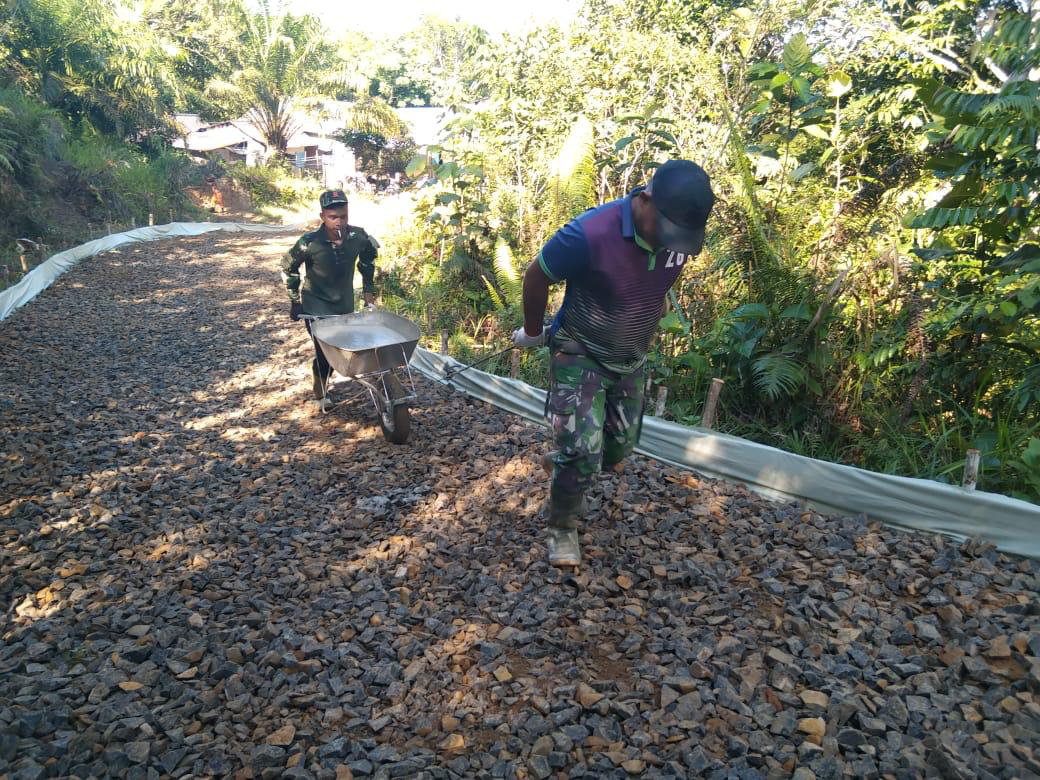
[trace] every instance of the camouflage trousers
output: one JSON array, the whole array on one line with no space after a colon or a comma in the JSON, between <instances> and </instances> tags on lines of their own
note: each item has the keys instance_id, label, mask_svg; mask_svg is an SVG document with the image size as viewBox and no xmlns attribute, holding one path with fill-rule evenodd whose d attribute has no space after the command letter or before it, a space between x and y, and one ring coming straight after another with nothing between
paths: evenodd
<instances>
[{"instance_id":1,"label":"camouflage trousers","mask_svg":"<svg viewBox=\"0 0 1040 780\"><path fill-rule=\"evenodd\" d=\"M611 468L630 454L638 441L642 425L645 366L625 375L610 372L586 355L572 342L564 342L550 357L550 388L547 401L547 411L551 421L556 449L549 456L553 464L547 523L554 527L574 528L584 513L584 495L598 471Z\"/></svg>"}]
</instances>

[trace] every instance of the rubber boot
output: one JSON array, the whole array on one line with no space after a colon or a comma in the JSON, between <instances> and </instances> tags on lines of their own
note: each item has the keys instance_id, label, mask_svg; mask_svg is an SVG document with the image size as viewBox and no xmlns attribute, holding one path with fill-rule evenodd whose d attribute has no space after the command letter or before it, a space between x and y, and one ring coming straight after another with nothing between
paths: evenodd
<instances>
[{"instance_id":1,"label":"rubber boot","mask_svg":"<svg viewBox=\"0 0 1040 780\"><path fill-rule=\"evenodd\" d=\"M577 528L579 520L584 516L585 510L584 494L573 495L555 494L551 490L547 510L548 531L547 538L548 557L550 565L560 567L578 567L581 562L581 554Z\"/></svg>"}]
</instances>

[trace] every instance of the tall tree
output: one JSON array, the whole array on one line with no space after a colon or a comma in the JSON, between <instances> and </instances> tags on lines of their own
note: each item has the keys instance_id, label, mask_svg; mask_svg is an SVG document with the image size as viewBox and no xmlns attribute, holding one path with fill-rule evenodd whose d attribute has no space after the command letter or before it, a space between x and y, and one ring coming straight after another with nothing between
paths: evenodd
<instances>
[{"instance_id":1,"label":"tall tree","mask_svg":"<svg viewBox=\"0 0 1040 780\"><path fill-rule=\"evenodd\" d=\"M76 124L85 122L102 131L137 140L167 126L166 117L173 105L178 88L170 54L134 8L117 9L102 0L11 0L0 22L0 50L7 50L0 67L0 86L13 86L57 109Z\"/></svg>"},{"instance_id":2,"label":"tall tree","mask_svg":"<svg viewBox=\"0 0 1040 780\"><path fill-rule=\"evenodd\" d=\"M146 0L141 4L143 20L159 39L164 49L172 59L174 69L180 87L177 109L191 111L215 118L219 117L221 109L208 100L205 94L206 86L216 78L227 79L233 71L241 30L237 22L246 15L241 0L201 0L191 3L184 3L177 0Z\"/></svg>"},{"instance_id":3,"label":"tall tree","mask_svg":"<svg viewBox=\"0 0 1040 780\"><path fill-rule=\"evenodd\" d=\"M274 13L265 2L257 13L241 13L242 37L235 58L235 68L227 79L218 78L211 81L207 90L229 113L247 117L259 130L272 153L284 151L288 141L298 128L297 110L309 99L324 95L334 95L343 88L346 80L342 65L335 56L335 47L328 41L321 23L313 15L296 16L286 13Z\"/></svg>"}]
</instances>

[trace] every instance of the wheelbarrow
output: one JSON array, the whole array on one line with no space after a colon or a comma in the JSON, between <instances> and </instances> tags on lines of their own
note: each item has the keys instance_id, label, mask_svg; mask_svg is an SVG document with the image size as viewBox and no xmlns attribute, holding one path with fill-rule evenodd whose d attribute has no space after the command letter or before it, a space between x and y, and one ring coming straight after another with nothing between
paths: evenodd
<instances>
[{"instance_id":1,"label":"wheelbarrow","mask_svg":"<svg viewBox=\"0 0 1040 780\"><path fill-rule=\"evenodd\" d=\"M410 407L416 400L415 386L409 364L420 335L418 327L409 320L384 310L370 309L349 314L320 317L304 315L300 318L310 320L312 336L333 369L348 380L360 382L367 389L377 413L384 438L391 443L404 444L410 435Z\"/></svg>"}]
</instances>

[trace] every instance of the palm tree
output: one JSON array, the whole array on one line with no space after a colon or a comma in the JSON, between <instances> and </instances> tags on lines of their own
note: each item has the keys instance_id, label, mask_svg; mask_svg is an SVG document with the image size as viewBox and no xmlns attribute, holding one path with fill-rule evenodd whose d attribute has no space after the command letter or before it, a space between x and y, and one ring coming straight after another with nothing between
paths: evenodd
<instances>
[{"instance_id":1,"label":"palm tree","mask_svg":"<svg viewBox=\"0 0 1040 780\"><path fill-rule=\"evenodd\" d=\"M285 13L273 14L265 2L258 13L242 12L243 34L235 69L227 79L214 79L208 86L208 91L231 113L246 117L259 130L271 155L284 151L290 138L299 128L294 110L311 98L334 94L345 84L340 64L336 61L334 47L327 43L321 23L313 15L295 16Z\"/></svg>"},{"instance_id":2,"label":"palm tree","mask_svg":"<svg viewBox=\"0 0 1040 780\"><path fill-rule=\"evenodd\" d=\"M401 138L407 134L407 127L390 104L378 96L365 96L357 99L343 115L344 126L348 130L380 136L389 139Z\"/></svg>"},{"instance_id":3,"label":"palm tree","mask_svg":"<svg viewBox=\"0 0 1040 780\"><path fill-rule=\"evenodd\" d=\"M166 115L172 110L178 89L171 56L133 8L116 8L103 0L11 0L0 19L0 86L10 86L53 107L77 124L83 122L126 139L138 140L157 130L167 130Z\"/></svg>"}]
</instances>

